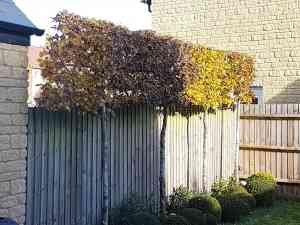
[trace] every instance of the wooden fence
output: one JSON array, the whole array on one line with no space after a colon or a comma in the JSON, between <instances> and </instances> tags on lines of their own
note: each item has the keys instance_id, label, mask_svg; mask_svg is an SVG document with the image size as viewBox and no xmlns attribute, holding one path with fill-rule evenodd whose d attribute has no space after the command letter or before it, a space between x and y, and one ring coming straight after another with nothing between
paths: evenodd
<instances>
[{"instance_id":1,"label":"wooden fence","mask_svg":"<svg viewBox=\"0 0 300 225\"><path fill-rule=\"evenodd\" d=\"M280 185L279 194L289 197L296 198L300 197L300 104L266 104L264 105L242 105L241 110L240 137L240 168L241 176L247 176L256 172L261 171L269 172L277 177Z\"/></svg>"},{"instance_id":2,"label":"wooden fence","mask_svg":"<svg viewBox=\"0 0 300 225\"><path fill-rule=\"evenodd\" d=\"M91 114L85 114L74 111L70 113L52 113L38 109L29 109L28 139L28 168L27 191L26 225L98 225L101 218L102 196L100 118ZM116 110L110 117L108 129L110 142L109 167L110 174L109 185L109 201L111 209L116 206L131 193L136 193L144 197L154 196L155 204L158 205L159 169L159 135L161 123L161 116L156 110L150 107L131 107ZM173 187L181 185L188 186L194 190L201 190L202 166L202 113L196 111L187 117L177 113L169 117L166 140L167 147L166 156L167 192L171 192ZM231 111L220 111L215 114L209 115L209 138L208 142L209 174L209 184L221 176L226 177L233 174L236 131L236 113Z\"/></svg>"}]
</instances>

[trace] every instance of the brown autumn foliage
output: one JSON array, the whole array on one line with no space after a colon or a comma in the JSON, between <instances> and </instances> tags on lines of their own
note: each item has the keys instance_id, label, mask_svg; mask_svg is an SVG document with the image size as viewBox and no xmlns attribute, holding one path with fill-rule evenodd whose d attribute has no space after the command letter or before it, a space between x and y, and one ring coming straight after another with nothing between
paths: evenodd
<instances>
[{"instance_id":1,"label":"brown autumn foliage","mask_svg":"<svg viewBox=\"0 0 300 225\"><path fill-rule=\"evenodd\" d=\"M42 92L39 100L39 104L53 111L62 110L68 110L74 107L78 107L83 111L95 111L103 104L110 101L110 95L107 91L107 84L112 77L112 62L111 58L112 52L112 42L110 34L114 28L113 24L101 21L83 19L79 16L62 12L57 15L54 19L55 24L54 28L56 31L55 35L48 38L48 44L41 56L40 64L42 69L42 75L47 81L42 87Z\"/></svg>"},{"instance_id":2,"label":"brown autumn foliage","mask_svg":"<svg viewBox=\"0 0 300 225\"><path fill-rule=\"evenodd\" d=\"M175 105L199 105L207 109L233 105L237 101L248 101L251 97L250 86L253 80L254 74L253 59L247 56L235 53L220 51L193 45L170 37L162 36L152 31L132 31L105 21L85 18L66 12L61 12L54 19L56 33L48 39L48 45L42 56L41 62L42 72L47 81L42 87L42 93L39 103L51 110L68 110L74 107L78 107L83 111L95 111L104 104L144 103L162 106Z\"/></svg>"}]
</instances>

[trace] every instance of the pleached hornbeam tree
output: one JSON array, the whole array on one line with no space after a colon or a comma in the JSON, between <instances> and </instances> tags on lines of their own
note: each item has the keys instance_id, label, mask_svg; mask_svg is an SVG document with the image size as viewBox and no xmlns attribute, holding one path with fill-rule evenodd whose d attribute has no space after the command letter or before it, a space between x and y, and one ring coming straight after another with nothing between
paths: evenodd
<instances>
[{"instance_id":1,"label":"pleached hornbeam tree","mask_svg":"<svg viewBox=\"0 0 300 225\"><path fill-rule=\"evenodd\" d=\"M207 143L208 133L207 118L209 110L214 110L225 107L231 107L235 104L240 101L246 102L251 100L252 93L249 88L253 80L253 60L250 58L239 54L220 51L199 47L201 48L195 48L192 53L193 57L192 58L197 68L197 74L195 80L187 89L186 94L193 105L200 105L203 109L203 157L202 192L208 192L207 173L208 175L207 166L208 168L207 153Z\"/></svg>"},{"instance_id":2,"label":"pleached hornbeam tree","mask_svg":"<svg viewBox=\"0 0 300 225\"><path fill-rule=\"evenodd\" d=\"M47 82L42 86L41 96L38 100L39 104L53 111L70 110L74 108L78 108L84 112L93 112L100 116L101 122L101 135L102 163L103 191L103 214L102 225L108 225L108 145L106 129L107 125L107 106L113 101L107 84L113 79L112 64L112 41L110 35L102 35L105 33L110 33L113 28L112 24L107 22L85 19L75 15L64 12L60 12L54 19L54 24L55 34L48 38L48 44L44 52L42 53L40 62L43 75ZM97 113L101 108L101 113Z\"/></svg>"}]
</instances>

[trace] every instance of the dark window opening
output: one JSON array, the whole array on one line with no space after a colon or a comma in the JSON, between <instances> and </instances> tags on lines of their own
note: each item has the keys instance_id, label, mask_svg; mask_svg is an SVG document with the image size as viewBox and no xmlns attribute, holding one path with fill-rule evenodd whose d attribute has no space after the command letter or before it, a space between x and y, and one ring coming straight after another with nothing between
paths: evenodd
<instances>
[{"instance_id":1,"label":"dark window opening","mask_svg":"<svg viewBox=\"0 0 300 225\"><path fill-rule=\"evenodd\" d=\"M261 86L252 86L251 89L253 92L255 96L253 98L251 104L263 104L263 87Z\"/></svg>"}]
</instances>

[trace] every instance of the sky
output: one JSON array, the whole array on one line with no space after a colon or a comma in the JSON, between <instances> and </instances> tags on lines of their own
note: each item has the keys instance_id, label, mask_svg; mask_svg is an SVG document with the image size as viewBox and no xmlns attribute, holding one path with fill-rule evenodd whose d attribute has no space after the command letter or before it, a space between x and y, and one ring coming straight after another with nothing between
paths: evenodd
<instances>
[{"instance_id":1,"label":"sky","mask_svg":"<svg viewBox=\"0 0 300 225\"><path fill-rule=\"evenodd\" d=\"M151 14L148 12L147 5L140 3L140 0L46 0L14 0L17 5L38 28L45 29L47 34L51 29L51 17L53 17L60 11L65 9L71 12L84 16L108 20L118 24L124 25L133 30L144 29L151 29ZM35 46L43 46L45 41L45 37L39 37L33 36L30 43Z\"/></svg>"}]
</instances>

